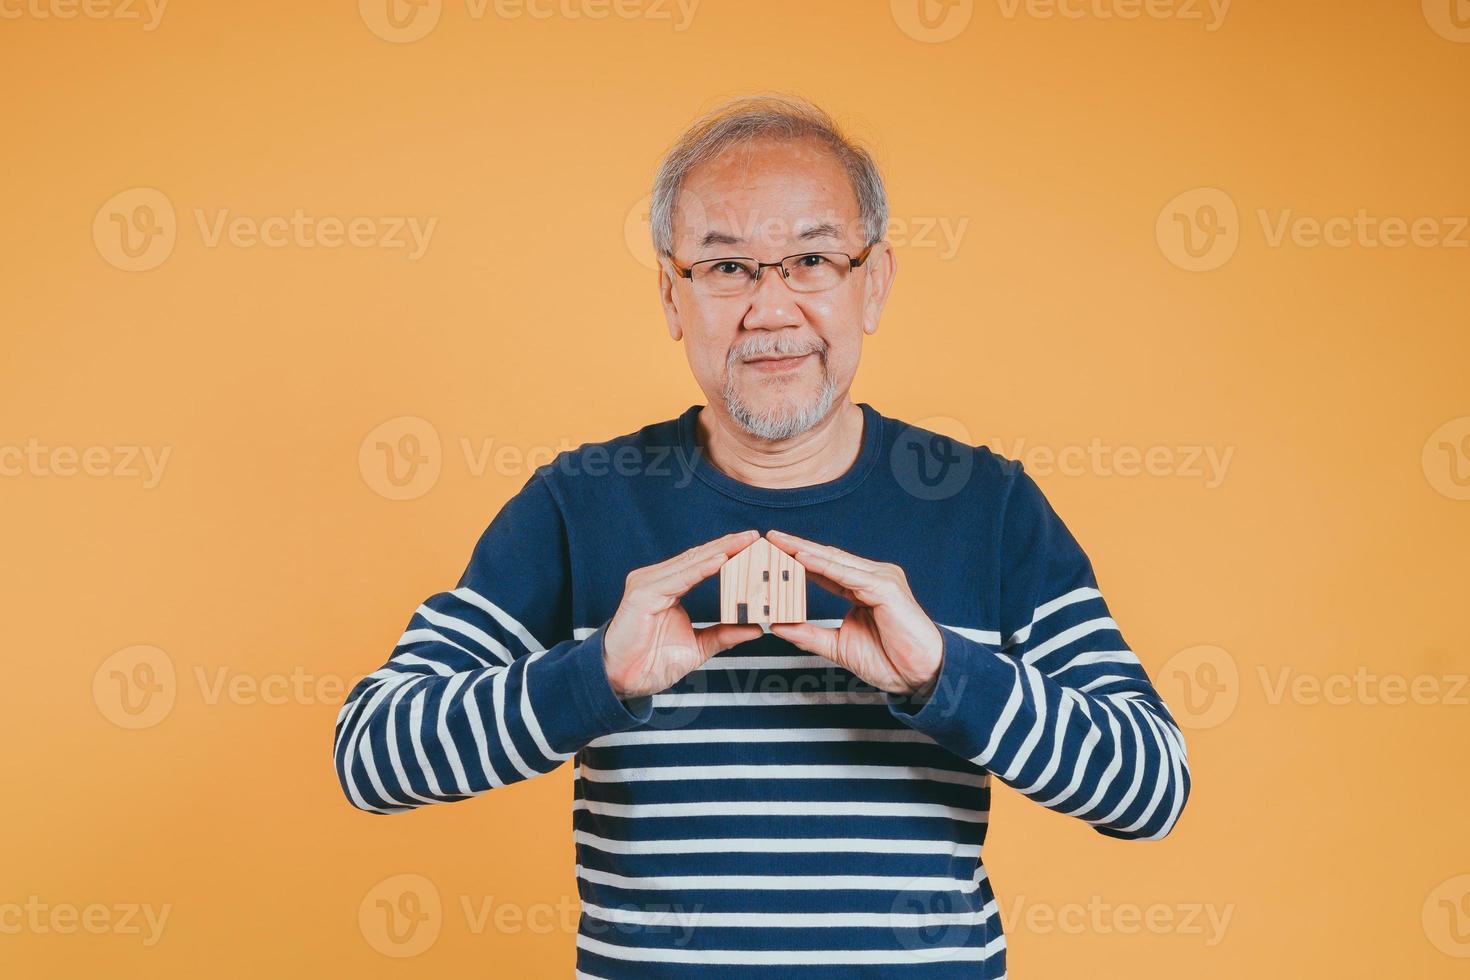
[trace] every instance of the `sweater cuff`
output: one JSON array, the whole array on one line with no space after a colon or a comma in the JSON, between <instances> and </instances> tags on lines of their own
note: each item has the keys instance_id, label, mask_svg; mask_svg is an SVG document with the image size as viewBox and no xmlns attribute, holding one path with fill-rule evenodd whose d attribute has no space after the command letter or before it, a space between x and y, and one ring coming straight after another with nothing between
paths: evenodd
<instances>
[{"instance_id":1,"label":"sweater cuff","mask_svg":"<svg viewBox=\"0 0 1470 980\"><path fill-rule=\"evenodd\" d=\"M648 695L624 699L618 698L611 686L604 661L604 638L609 623L604 623L581 641L566 644L564 649L551 648L541 657L530 683L530 691L537 717L552 748L560 752L574 752L597 737L633 728L647 722L653 714L653 697Z\"/></svg>"},{"instance_id":2,"label":"sweater cuff","mask_svg":"<svg viewBox=\"0 0 1470 980\"><path fill-rule=\"evenodd\" d=\"M933 739L938 744L966 758L972 759L985 751L1020 675L1004 656L986 645L942 626L943 652L940 670L933 689L921 705L912 697L885 692L885 700L892 716Z\"/></svg>"}]
</instances>

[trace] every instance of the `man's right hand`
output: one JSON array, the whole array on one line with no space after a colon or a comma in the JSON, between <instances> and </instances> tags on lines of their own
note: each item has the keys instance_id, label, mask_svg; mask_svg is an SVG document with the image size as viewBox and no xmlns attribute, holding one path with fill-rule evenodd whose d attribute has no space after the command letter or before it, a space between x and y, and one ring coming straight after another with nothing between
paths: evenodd
<instances>
[{"instance_id":1,"label":"man's right hand","mask_svg":"<svg viewBox=\"0 0 1470 980\"><path fill-rule=\"evenodd\" d=\"M604 637L604 662L611 687L620 700L662 692L720 651L763 635L760 624L715 624L696 630L680 600L694 586L716 572L728 558L746 548L760 536L756 529L733 533L692 548L662 562L630 571L626 579L624 594Z\"/></svg>"}]
</instances>

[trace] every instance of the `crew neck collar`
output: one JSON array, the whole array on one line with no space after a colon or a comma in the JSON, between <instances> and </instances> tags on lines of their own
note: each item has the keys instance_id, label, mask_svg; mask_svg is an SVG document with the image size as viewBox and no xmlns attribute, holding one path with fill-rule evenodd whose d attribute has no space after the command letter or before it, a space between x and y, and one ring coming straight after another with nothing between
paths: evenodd
<instances>
[{"instance_id":1,"label":"crew neck collar","mask_svg":"<svg viewBox=\"0 0 1470 980\"><path fill-rule=\"evenodd\" d=\"M704 406L696 403L688 407L678 418L678 439L690 470L707 485L728 496L746 502L765 506L784 507L807 505L822 502L844 495L858 486L869 474L881 454L883 419L880 413L867 402L858 402L865 418L860 451L853 465L844 473L833 480L801 487L769 488L744 483L720 471L708 460L705 448L699 445L697 434L697 415Z\"/></svg>"}]
</instances>

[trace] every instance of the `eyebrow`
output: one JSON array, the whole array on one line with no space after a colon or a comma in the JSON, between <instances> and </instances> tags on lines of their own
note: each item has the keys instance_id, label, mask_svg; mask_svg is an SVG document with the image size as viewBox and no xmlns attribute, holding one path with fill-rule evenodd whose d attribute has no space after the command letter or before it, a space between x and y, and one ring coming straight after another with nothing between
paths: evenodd
<instances>
[{"instance_id":1,"label":"eyebrow","mask_svg":"<svg viewBox=\"0 0 1470 980\"><path fill-rule=\"evenodd\" d=\"M803 242L818 238L830 238L836 240L841 240L841 234L837 226L827 222L823 222L805 230L796 236L798 241ZM697 244L701 250L713 245L734 245L743 243L744 239L736 235L712 230L701 237Z\"/></svg>"}]
</instances>

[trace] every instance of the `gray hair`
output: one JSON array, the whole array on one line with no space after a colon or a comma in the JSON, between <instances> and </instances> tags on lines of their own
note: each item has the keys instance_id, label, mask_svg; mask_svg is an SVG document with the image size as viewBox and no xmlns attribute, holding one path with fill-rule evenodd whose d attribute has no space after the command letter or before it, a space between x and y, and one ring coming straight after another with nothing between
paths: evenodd
<instances>
[{"instance_id":1,"label":"gray hair","mask_svg":"<svg viewBox=\"0 0 1470 980\"><path fill-rule=\"evenodd\" d=\"M717 157L728 150L762 138L791 141L810 137L822 141L835 153L847 171L856 196L866 247L884 238L888 221L888 206L882 175L869 152L846 135L827 112L805 99L779 94L746 96L726 102L697 119L670 148L658 167L651 198L650 221L654 247L659 254L672 256L674 208L687 175L697 165Z\"/></svg>"}]
</instances>

